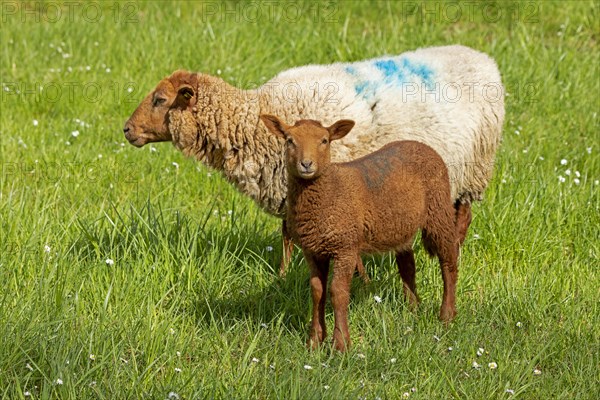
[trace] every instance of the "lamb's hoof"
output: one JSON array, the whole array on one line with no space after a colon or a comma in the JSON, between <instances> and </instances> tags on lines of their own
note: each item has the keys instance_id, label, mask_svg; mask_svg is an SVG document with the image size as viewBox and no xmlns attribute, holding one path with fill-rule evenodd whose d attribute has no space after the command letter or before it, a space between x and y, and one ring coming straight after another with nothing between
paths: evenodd
<instances>
[{"instance_id":1,"label":"lamb's hoof","mask_svg":"<svg viewBox=\"0 0 600 400\"><path fill-rule=\"evenodd\" d=\"M346 352L351 346L352 342L349 338L345 341L343 339L337 340L333 339L333 345L334 349L342 353Z\"/></svg>"},{"instance_id":2,"label":"lamb's hoof","mask_svg":"<svg viewBox=\"0 0 600 400\"><path fill-rule=\"evenodd\" d=\"M453 308L443 308L442 310L441 308L439 319L446 325L447 325L456 317L457 313L455 309Z\"/></svg>"}]
</instances>

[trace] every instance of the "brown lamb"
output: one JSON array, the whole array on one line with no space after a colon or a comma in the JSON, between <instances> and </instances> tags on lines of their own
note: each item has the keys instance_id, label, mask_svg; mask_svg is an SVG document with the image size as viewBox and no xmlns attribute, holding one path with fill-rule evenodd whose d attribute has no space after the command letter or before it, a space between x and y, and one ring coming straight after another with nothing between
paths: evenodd
<instances>
[{"instance_id":1,"label":"brown lamb","mask_svg":"<svg viewBox=\"0 0 600 400\"><path fill-rule=\"evenodd\" d=\"M326 337L325 315L326 289L330 262L333 258L333 276L330 289L335 321L333 342L336 349L344 352L351 343L347 318L351 280L356 267L362 267L360 254L394 251L405 295L413 307L419 302L415 285L415 264L412 245L415 236L421 228L424 246L431 255L439 257L444 285L440 319L447 322L456 317L455 295L459 241L447 167L440 156L430 146L414 141L393 142L366 156L350 162L330 163L330 141L341 139L353 128L354 122L350 120L341 120L328 127L323 127L319 121L300 120L293 126L287 125L275 116L261 114L261 119L271 132L286 140L286 164L288 175L288 192L287 225L294 241L300 245L311 271L310 281L313 301L312 323L307 346L316 348Z\"/></svg>"}]
</instances>

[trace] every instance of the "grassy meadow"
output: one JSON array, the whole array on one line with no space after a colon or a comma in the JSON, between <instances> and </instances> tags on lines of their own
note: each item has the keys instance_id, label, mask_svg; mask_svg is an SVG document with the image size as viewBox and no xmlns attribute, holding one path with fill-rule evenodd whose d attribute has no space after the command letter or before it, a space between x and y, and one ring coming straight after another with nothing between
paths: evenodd
<instances>
[{"instance_id":1,"label":"grassy meadow","mask_svg":"<svg viewBox=\"0 0 600 400\"><path fill-rule=\"evenodd\" d=\"M0 290L0 398L13 399L450 399L596 399L600 397L600 45L599 2L586 0L554 2L358 2L321 3L263 2L75 2L5 1L1 3L0 61L1 223ZM504 135L492 181L483 202L474 205L474 220L461 253L457 299L458 318L447 328L437 320L442 291L440 268L416 243L417 285L423 304L412 314L403 299L401 281L391 255L364 257L371 285L354 278L349 316L354 348L342 355L326 347L310 353L304 346L310 319L309 271L297 250L285 280L277 276L281 248L280 221L266 214L216 174L164 142L136 149L123 138L122 125L146 93L174 69L183 68L217 75L242 88L256 87L283 69L306 64L357 60L429 46L459 43L484 51L497 60L507 91ZM328 327L331 335L334 314L328 305Z\"/></svg>"}]
</instances>

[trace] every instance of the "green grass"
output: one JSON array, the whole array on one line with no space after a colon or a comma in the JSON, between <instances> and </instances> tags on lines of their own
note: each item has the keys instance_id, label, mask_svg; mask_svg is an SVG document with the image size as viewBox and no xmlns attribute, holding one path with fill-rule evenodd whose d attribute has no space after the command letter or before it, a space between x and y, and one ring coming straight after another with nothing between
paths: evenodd
<instances>
[{"instance_id":1,"label":"green grass","mask_svg":"<svg viewBox=\"0 0 600 400\"><path fill-rule=\"evenodd\" d=\"M599 6L593 1L507 3L342 2L334 6L303 4L296 18L288 2L259 3L260 17L245 3L120 3L97 3L84 14L82 3L56 17L55 3L27 2L3 2L0 46L2 181L0 187L1 248L0 269L0 397L81 399L152 398L209 398L396 399L409 392L411 399L597 399L600 394L600 239ZM354 348L343 356L327 348L311 353L304 347L310 315L308 271L298 251L284 281L276 276L280 251L279 221L265 214L220 178L166 143L137 149L125 143L120 128L146 92L173 69L184 68L220 75L239 86L252 88L283 69L304 64L355 60L427 46L460 43L488 53L497 60L508 90L506 122L494 178L483 201L474 207L474 221L461 255L456 322L446 328L436 320L442 289L439 267L417 245L417 284L423 302L417 313L410 313L402 297L401 283L390 256L367 257L364 262L373 281L368 287L356 278L349 313ZM13 7L39 7L40 20ZM328 326L334 322L328 307Z\"/></svg>"}]
</instances>

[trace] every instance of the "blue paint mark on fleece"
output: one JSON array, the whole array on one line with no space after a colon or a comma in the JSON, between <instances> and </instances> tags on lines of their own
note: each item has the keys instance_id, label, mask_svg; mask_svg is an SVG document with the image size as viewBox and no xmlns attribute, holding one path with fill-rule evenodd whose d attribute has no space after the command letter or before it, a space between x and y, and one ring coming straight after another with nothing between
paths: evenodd
<instances>
[{"instance_id":1,"label":"blue paint mark on fleece","mask_svg":"<svg viewBox=\"0 0 600 400\"><path fill-rule=\"evenodd\" d=\"M402 80L403 75L403 71L401 71L396 63L392 60L379 60L374 63L375 67L380 70L383 74L386 82L390 82L393 80L398 79Z\"/></svg>"},{"instance_id":2,"label":"blue paint mark on fleece","mask_svg":"<svg viewBox=\"0 0 600 400\"><path fill-rule=\"evenodd\" d=\"M404 58L400 60L400 66L393 60L379 60L374 63L375 67L382 72L387 83L394 81L399 84L406 82L408 77L412 75L417 77L427 85L428 87L432 85L432 79L433 73L432 69L423 64L412 63L409 59Z\"/></svg>"}]
</instances>

